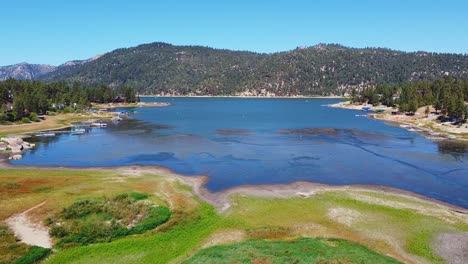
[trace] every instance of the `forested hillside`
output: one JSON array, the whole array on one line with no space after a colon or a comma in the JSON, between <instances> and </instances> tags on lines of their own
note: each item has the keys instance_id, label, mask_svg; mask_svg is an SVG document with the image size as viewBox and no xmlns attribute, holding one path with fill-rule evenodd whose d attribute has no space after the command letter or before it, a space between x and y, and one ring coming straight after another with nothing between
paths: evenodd
<instances>
[{"instance_id":1,"label":"forested hillside","mask_svg":"<svg viewBox=\"0 0 468 264\"><path fill-rule=\"evenodd\" d=\"M262 54L250 52L224 50L195 46L176 46L164 43L150 43L131 48L118 49L86 63L72 67L61 68L40 77L47 80L78 81L85 85L99 85L104 84L115 87L125 84L136 88L140 93L151 94L192 95L329 95L340 95L353 89L359 90L379 84L402 84L409 81L422 80L435 80L447 75L457 78L468 78L468 55L440 54L421 52L409 53L377 48L367 48L363 49L349 48L338 45L318 45L306 48L298 48L292 51L269 54Z\"/></svg>"}]
</instances>

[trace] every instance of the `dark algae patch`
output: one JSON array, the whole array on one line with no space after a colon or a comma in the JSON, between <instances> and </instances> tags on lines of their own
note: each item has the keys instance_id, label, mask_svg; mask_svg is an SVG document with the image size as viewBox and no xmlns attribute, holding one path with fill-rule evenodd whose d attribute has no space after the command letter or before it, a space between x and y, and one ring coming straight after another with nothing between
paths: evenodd
<instances>
[{"instance_id":1,"label":"dark algae patch","mask_svg":"<svg viewBox=\"0 0 468 264\"><path fill-rule=\"evenodd\" d=\"M109 198L79 200L63 210L55 217L47 219L46 223L50 228L50 235L58 239L57 246L63 248L102 242L109 242L117 238L135 234L141 234L158 226L164 223L170 218L171 214L168 208L164 206L157 206L152 204L147 200L148 194L133 192L129 194L122 194Z\"/></svg>"},{"instance_id":2,"label":"dark algae patch","mask_svg":"<svg viewBox=\"0 0 468 264\"><path fill-rule=\"evenodd\" d=\"M378 263L386 264L397 263L401 263L389 257L384 256L372 251L365 247L356 243L340 239L312 238L302 238L296 240L286 241L252 240L229 245L217 246L212 247L202 250L192 257L184 262L184 264L231 263L247 264L254 263L309 263L367 263L371 264Z\"/></svg>"}]
</instances>

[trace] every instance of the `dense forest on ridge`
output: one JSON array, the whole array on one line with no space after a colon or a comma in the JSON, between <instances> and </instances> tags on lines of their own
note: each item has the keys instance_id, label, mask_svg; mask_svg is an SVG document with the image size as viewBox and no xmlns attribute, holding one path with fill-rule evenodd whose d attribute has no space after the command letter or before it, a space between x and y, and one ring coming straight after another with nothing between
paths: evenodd
<instances>
[{"instance_id":1,"label":"dense forest on ridge","mask_svg":"<svg viewBox=\"0 0 468 264\"><path fill-rule=\"evenodd\" d=\"M85 85L98 85L105 84L115 88L124 85L136 88L141 94L192 95L265 95L275 96L314 95L341 95L355 89L360 90L381 84L400 85L406 82L422 80L436 80L448 75L458 78L468 79L468 56L457 54L442 54L422 52L403 52L379 48L350 48L333 44L322 44L305 48L298 48L291 51L268 54L263 54L244 51L235 51L196 46L176 46L164 43L152 43L130 48L117 49L93 60L71 67L59 67L55 70L40 77L45 80L57 80L71 82L77 81Z\"/></svg>"}]
</instances>

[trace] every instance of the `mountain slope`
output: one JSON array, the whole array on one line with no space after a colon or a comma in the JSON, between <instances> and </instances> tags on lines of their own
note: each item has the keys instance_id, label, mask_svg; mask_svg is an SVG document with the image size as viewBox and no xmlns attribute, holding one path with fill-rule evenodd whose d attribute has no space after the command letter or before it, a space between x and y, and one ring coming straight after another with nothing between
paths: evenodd
<instances>
[{"instance_id":1,"label":"mountain slope","mask_svg":"<svg viewBox=\"0 0 468 264\"><path fill-rule=\"evenodd\" d=\"M468 78L468 55L415 52L410 53L378 48L357 49L331 44L322 44L307 48L296 49L291 51L269 54L261 54L252 52L223 50L197 46L176 46L164 43L151 43L135 47L114 50L96 59L69 67L61 67L42 76L43 79L52 80L78 81L85 84L96 85L106 84L112 86L128 85L136 87L142 93L184 95L301 95L316 95L341 94L354 88L360 89L381 83L400 84L406 81L419 80L433 80L448 75L458 78Z\"/></svg>"},{"instance_id":2,"label":"mountain slope","mask_svg":"<svg viewBox=\"0 0 468 264\"><path fill-rule=\"evenodd\" d=\"M5 80L9 78L13 78L21 80L26 80L35 79L44 74L54 71L56 67L50 65L42 64L36 64L21 63L13 65L5 66L0 66L0 80Z\"/></svg>"}]
</instances>

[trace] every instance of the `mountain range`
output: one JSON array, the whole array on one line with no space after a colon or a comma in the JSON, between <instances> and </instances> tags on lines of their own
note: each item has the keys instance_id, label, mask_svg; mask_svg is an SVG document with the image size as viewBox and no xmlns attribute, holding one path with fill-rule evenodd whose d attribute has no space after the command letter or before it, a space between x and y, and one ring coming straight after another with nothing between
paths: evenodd
<instances>
[{"instance_id":1,"label":"mountain range","mask_svg":"<svg viewBox=\"0 0 468 264\"><path fill-rule=\"evenodd\" d=\"M160 42L155 42L134 47L118 49L87 60L67 62L59 66L41 65L24 63L0 67L0 81L8 78L56 81L79 82L86 85L107 85L114 87L125 85L135 87L141 94L175 95L249 95L253 96L332 95L341 95L353 89L359 90L379 84L401 84L405 82L419 80L434 80L449 75L457 78L468 79L468 55L421 52L405 52L381 48L351 48L335 44L323 44L270 54L228 50L197 46L177 46Z\"/></svg>"}]
</instances>

